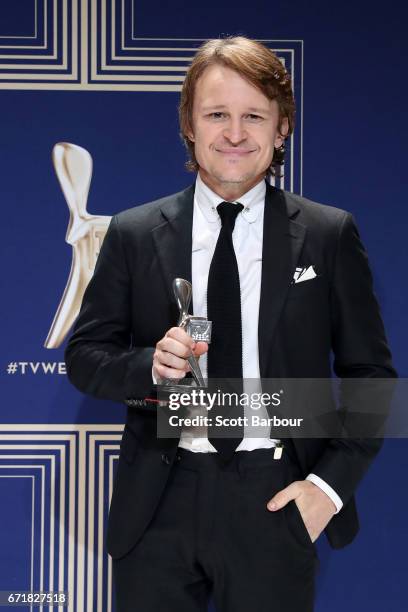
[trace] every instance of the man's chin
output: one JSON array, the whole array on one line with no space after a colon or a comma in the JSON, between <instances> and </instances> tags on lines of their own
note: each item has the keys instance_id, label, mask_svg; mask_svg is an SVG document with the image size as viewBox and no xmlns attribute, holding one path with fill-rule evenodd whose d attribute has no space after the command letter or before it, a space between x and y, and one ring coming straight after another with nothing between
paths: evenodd
<instances>
[{"instance_id":1,"label":"man's chin","mask_svg":"<svg viewBox=\"0 0 408 612\"><path fill-rule=\"evenodd\" d=\"M200 175L203 181L218 194L217 188L236 191L237 189L245 191L253 186L264 178L266 174L266 171L262 173L252 171L248 172L234 172L218 168L217 170L207 171L200 167Z\"/></svg>"},{"instance_id":2,"label":"man's chin","mask_svg":"<svg viewBox=\"0 0 408 612\"><path fill-rule=\"evenodd\" d=\"M223 175L215 176L216 179L219 183L227 185L229 184L233 185L234 184L243 184L255 179L257 176L249 173L248 174L236 175L226 175L228 174Z\"/></svg>"}]
</instances>

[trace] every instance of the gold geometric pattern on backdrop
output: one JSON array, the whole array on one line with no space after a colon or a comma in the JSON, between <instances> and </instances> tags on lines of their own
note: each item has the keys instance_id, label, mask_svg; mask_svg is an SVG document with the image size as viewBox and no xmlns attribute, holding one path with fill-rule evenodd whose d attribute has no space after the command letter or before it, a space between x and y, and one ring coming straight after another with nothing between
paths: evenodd
<instances>
[{"instance_id":1,"label":"gold geometric pattern on backdrop","mask_svg":"<svg viewBox=\"0 0 408 612\"><path fill-rule=\"evenodd\" d=\"M141 91L179 91L187 68L197 48L204 40L195 38L169 38L139 37L135 31L135 13L140 0L44 0L34 0L32 31L29 36L16 32L0 33L0 89L13 89ZM303 66L303 40L280 41L268 39L263 41L277 53L294 77L295 64ZM2 0L1 11L6 14L9 3L15 7L14 0Z\"/></svg>"}]
</instances>

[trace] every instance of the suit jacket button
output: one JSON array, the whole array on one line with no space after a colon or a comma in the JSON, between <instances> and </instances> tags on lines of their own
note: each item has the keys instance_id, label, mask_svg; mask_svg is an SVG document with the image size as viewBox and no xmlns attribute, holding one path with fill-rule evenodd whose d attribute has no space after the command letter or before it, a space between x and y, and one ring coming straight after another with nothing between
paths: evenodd
<instances>
[{"instance_id":1,"label":"suit jacket button","mask_svg":"<svg viewBox=\"0 0 408 612\"><path fill-rule=\"evenodd\" d=\"M162 454L161 457L162 462L168 465L172 462L171 461L168 455L166 454Z\"/></svg>"}]
</instances>

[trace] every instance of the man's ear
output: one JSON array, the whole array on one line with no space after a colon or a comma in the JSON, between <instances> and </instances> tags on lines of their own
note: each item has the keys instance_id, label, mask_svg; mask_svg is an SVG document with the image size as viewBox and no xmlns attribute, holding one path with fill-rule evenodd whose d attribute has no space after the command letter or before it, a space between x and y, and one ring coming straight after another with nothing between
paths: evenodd
<instances>
[{"instance_id":1,"label":"man's ear","mask_svg":"<svg viewBox=\"0 0 408 612\"><path fill-rule=\"evenodd\" d=\"M196 142L195 141L193 130L190 121L187 121L185 127L184 134L186 138L192 142Z\"/></svg>"},{"instance_id":2,"label":"man's ear","mask_svg":"<svg viewBox=\"0 0 408 612\"><path fill-rule=\"evenodd\" d=\"M281 147L284 142L284 141L287 136L289 129L288 117L284 117L282 120L275 139L274 147L277 148Z\"/></svg>"}]
</instances>

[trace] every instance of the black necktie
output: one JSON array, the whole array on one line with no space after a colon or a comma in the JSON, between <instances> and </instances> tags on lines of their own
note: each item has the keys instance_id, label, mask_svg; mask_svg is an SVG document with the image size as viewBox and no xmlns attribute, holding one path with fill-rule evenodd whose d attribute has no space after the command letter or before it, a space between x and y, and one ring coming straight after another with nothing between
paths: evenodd
<instances>
[{"instance_id":1,"label":"black necktie","mask_svg":"<svg viewBox=\"0 0 408 612\"><path fill-rule=\"evenodd\" d=\"M228 202L222 202L217 208L222 224L209 271L207 293L207 308L208 318L212 323L212 339L208 353L208 377L211 385L211 379L233 379L242 381L242 336L241 313L241 297L238 267L232 240L232 235L237 215L244 207L240 204L235 204ZM221 455L224 460L230 459L243 436L243 427L223 429L217 426L217 437L212 437L215 425L215 417L218 415L236 418L244 414L241 405L235 406L229 411L227 406L219 405L212 409L208 415L214 420L208 431L209 440ZM240 394L241 384L233 389L223 382L221 391L228 392L234 391ZM229 437L218 437L224 433Z\"/></svg>"}]
</instances>

